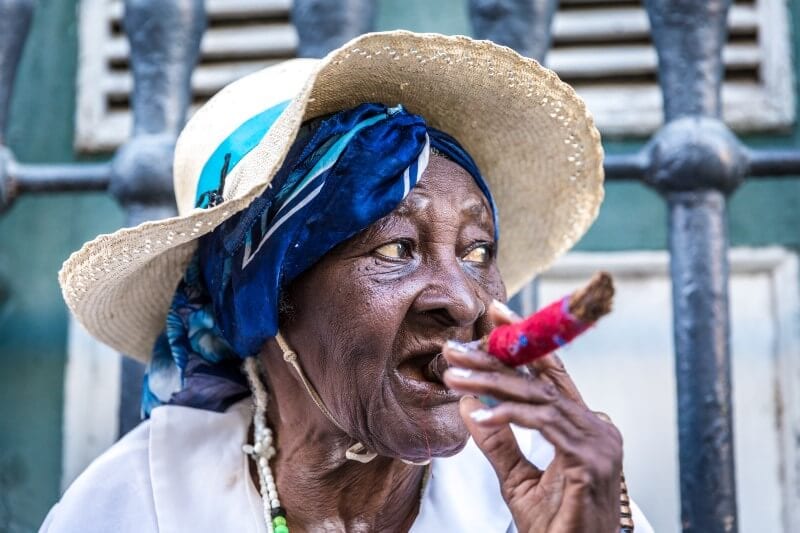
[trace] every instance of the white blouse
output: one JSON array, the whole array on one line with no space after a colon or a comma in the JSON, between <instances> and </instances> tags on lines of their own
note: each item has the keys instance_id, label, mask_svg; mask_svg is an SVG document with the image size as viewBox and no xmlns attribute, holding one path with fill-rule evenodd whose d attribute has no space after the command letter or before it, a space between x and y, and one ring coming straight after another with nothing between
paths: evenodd
<instances>
[{"instance_id":1,"label":"white blouse","mask_svg":"<svg viewBox=\"0 0 800 533\"><path fill-rule=\"evenodd\" d=\"M260 496L249 475L248 460L241 448L246 441L250 420L250 403L245 399L223 413L177 406L163 406L155 409L150 419L133 430L92 463L70 487L49 513L40 529L40 533L82 532L87 533L213 532L266 533ZM453 457L432 460L430 480L425 490L418 515L411 529L413 533L450 531L457 532L478 531L494 533L516 533L510 512L502 499L494 470L471 439L464 450ZM535 431L515 428L515 433L522 449L533 463L543 469L552 459L554 449ZM635 533L653 533L650 525L632 501Z\"/></svg>"}]
</instances>

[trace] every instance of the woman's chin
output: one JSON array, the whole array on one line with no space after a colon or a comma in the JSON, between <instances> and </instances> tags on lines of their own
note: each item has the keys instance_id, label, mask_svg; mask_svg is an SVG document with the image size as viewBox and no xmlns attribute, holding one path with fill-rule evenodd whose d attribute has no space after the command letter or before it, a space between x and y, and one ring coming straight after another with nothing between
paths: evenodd
<instances>
[{"instance_id":1,"label":"woman's chin","mask_svg":"<svg viewBox=\"0 0 800 533\"><path fill-rule=\"evenodd\" d=\"M386 422L383 427L389 430L381 436L382 443L374 447L379 454L396 457L410 462L419 462L438 457L448 457L454 455L463 449L467 442L469 434L458 412L458 404L455 402L451 404L439 406L433 409L428 409L407 419L407 424Z\"/></svg>"},{"instance_id":2,"label":"woman's chin","mask_svg":"<svg viewBox=\"0 0 800 533\"><path fill-rule=\"evenodd\" d=\"M469 436L465 431L463 434L446 436L440 435L430 441L430 447L417 448L402 454L400 458L404 460L417 463L440 457L449 457L454 455L461 451L465 446Z\"/></svg>"}]
</instances>

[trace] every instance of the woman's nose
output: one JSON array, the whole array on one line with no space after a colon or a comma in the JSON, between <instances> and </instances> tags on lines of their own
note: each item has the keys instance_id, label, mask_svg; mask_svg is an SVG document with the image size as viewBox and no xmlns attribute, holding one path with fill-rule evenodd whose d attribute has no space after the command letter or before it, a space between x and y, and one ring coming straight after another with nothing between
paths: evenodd
<instances>
[{"instance_id":1,"label":"woman's nose","mask_svg":"<svg viewBox=\"0 0 800 533\"><path fill-rule=\"evenodd\" d=\"M463 327L473 325L486 311L486 304L479 294L480 289L475 281L470 279L458 263L458 260L453 260L430 269L430 281L420 293L415 302L415 310L435 320L444 327Z\"/></svg>"}]
</instances>

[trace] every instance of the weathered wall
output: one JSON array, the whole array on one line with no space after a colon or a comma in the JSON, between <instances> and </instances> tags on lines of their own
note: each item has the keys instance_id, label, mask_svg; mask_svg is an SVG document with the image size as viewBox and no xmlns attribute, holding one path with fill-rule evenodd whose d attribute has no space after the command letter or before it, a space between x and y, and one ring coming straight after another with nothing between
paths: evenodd
<instances>
[{"instance_id":1,"label":"weathered wall","mask_svg":"<svg viewBox=\"0 0 800 533\"><path fill-rule=\"evenodd\" d=\"M10 212L0 217L0 417L0 531L34 531L58 495L61 464L61 416L66 338L66 313L57 287L56 273L62 261L84 241L122 225L122 213L106 195L77 195L21 198ZM21 66L13 102L9 142L20 161L73 161L72 141L77 53L76 32L76 0L40 0ZM791 181L763 181L747 183L732 197L730 224L733 245L763 246L771 243L800 249L800 179ZM606 201L597 222L578 247L585 250L663 249L666 244L666 211L660 198L646 187L633 183L608 184ZM467 33L466 5L459 0L379 0L378 29L401 28L448 33ZM800 129L788 134L747 139L754 144L800 146ZM605 145L609 152L634 150L639 142L616 142ZM792 0L793 20L800 20L800 0Z\"/></svg>"},{"instance_id":2,"label":"weathered wall","mask_svg":"<svg viewBox=\"0 0 800 533\"><path fill-rule=\"evenodd\" d=\"M63 378L66 344L67 315L57 286L56 275L62 261L83 242L98 233L114 229L122 223L121 213L106 195L77 195L21 198L8 213L0 216L0 532L35 531L49 508L58 497L61 462L61 435ZM72 0L40 0L17 78L10 120L9 143L20 161L73 161L72 138L75 93L76 37L76 2Z\"/></svg>"}]
</instances>

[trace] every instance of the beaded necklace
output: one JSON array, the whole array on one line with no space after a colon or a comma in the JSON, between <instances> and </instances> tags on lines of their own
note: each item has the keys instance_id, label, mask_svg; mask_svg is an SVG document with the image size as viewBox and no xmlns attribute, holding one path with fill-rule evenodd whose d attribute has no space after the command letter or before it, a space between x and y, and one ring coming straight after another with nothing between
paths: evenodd
<instances>
[{"instance_id":1,"label":"beaded necklace","mask_svg":"<svg viewBox=\"0 0 800 533\"><path fill-rule=\"evenodd\" d=\"M245 371L254 399L254 415L253 419L254 433L254 444L243 444L242 451L253 460L257 468L264 518L269 533L289 533L285 509L281 505L277 490L276 482L270 466L270 461L276 454L273 431L267 426L267 404L268 398L266 390L260 377L260 365L257 357L248 357L244 364ZM363 445L358 443L346 451L346 455L348 459L366 463L377 455L363 450ZM425 466L420 492L420 506L431 475L430 461L419 463L404 461L408 464L413 464Z\"/></svg>"},{"instance_id":2,"label":"beaded necklace","mask_svg":"<svg viewBox=\"0 0 800 533\"><path fill-rule=\"evenodd\" d=\"M254 427L254 445L247 444L243 445L243 452L252 458L257 468L265 522L269 533L289 533L286 518L286 513L280 502L277 491L276 483L270 467L270 460L277 454L273 442L273 432L266 424L267 393L259 374L259 365L257 357L250 357L245 360L245 366L247 378L254 396L255 404L253 421Z\"/></svg>"}]
</instances>

